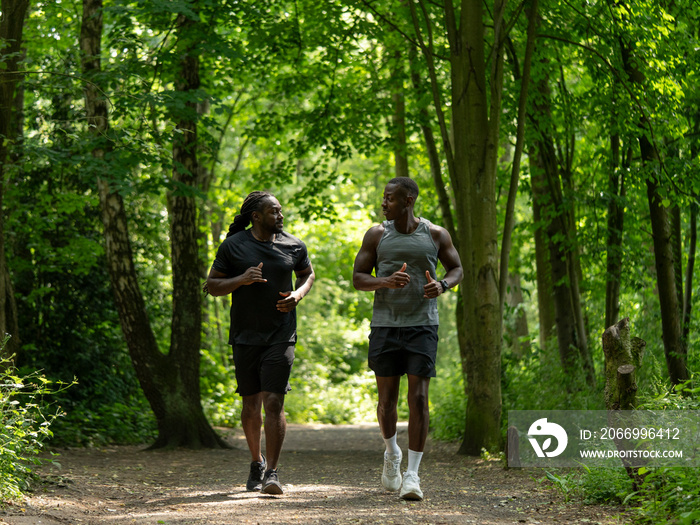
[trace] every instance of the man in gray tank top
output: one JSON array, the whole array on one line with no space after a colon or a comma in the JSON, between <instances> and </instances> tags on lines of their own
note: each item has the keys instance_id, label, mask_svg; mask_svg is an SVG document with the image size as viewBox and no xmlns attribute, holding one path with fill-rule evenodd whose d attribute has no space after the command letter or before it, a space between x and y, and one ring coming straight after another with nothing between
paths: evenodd
<instances>
[{"instance_id":1,"label":"man in gray tank top","mask_svg":"<svg viewBox=\"0 0 700 525\"><path fill-rule=\"evenodd\" d=\"M378 394L377 415L381 432L386 444L382 483L387 490L399 492L401 499L423 500L418 471L429 429L429 412L428 395L430 378L434 376L438 337L437 297L462 280L463 272L459 256L447 231L425 219L414 217L414 205L419 193L417 184L408 177L390 179L385 188L382 206L387 221L368 229L354 263L353 284L357 290L375 291L368 360L370 368L375 372ZM408 465L402 478L401 471L402 452L396 441L397 409L400 380L405 373L408 379L409 426ZM438 279L436 271L438 260L446 271L442 279Z\"/></svg>"}]
</instances>

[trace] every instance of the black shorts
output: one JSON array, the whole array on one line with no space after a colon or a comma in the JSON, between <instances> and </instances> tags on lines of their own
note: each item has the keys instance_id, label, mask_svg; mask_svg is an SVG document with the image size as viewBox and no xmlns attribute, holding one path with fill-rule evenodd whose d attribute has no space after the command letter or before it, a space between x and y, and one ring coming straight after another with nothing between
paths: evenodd
<instances>
[{"instance_id":1,"label":"black shorts","mask_svg":"<svg viewBox=\"0 0 700 525\"><path fill-rule=\"evenodd\" d=\"M371 329L368 356L369 367L380 377L392 377L407 374L425 377L436 377L436 371L435 367L438 339L438 325L428 325L426 326L398 327L375 327Z\"/></svg>"},{"instance_id":2,"label":"black shorts","mask_svg":"<svg viewBox=\"0 0 700 525\"><path fill-rule=\"evenodd\" d=\"M233 356L237 386L236 392L242 396L253 395L264 391L274 393L285 394L290 390L289 379L295 355L295 343L286 342L270 345L256 345L234 344L233 349Z\"/></svg>"}]
</instances>

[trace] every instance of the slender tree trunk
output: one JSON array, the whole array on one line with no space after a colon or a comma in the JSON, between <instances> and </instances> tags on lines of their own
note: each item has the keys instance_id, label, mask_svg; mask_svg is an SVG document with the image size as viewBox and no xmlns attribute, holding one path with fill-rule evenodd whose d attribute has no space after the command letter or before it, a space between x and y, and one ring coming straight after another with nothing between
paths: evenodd
<instances>
[{"instance_id":1,"label":"slender tree trunk","mask_svg":"<svg viewBox=\"0 0 700 525\"><path fill-rule=\"evenodd\" d=\"M532 59L534 52L537 33L538 11L538 0L532 0L530 6L526 9L528 16L527 40L522 73L516 70L516 76L520 80L521 86L518 107L518 115L516 133L516 144L513 158L501 247L500 262L500 285L499 289L501 314L502 318L507 294L507 287L509 283L508 273L512 243L512 234L515 223L515 203L518 191L522 153L524 148L525 126L527 111L528 92L530 83Z\"/></svg>"},{"instance_id":2,"label":"slender tree trunk","mask_svg":"<svg viewBox=\"0 0 700 525\"><path fill-rule=\"evenodd\" d=\"M394 132L393 140L394 144L395 172L396 177L409 177L408 157L406 131L406 114L404 84L404 76L402 60L402 53L398 50L393 53L392 62L392 92L393 112L392 121Z\"/></svg>"},{"instance_id":3,"label":"slender tree trunk","mask_svg":"<svg viewBox=\"0 0 700 525\"><path fill-rule=\"evenodd\" d=\"M686 268L685 283L685 290L683 304L683 316L682 337L684 341L688 340L692 310L693 286L694 278L694 267L696 258L697 240L697 236L698 206L696 202L690 204L690 218L688 248L688 259ZM694 116L694 124L693 128L696 136L700 136L700 114L696 113ZM697 158L700 148L696 140L691 147L691 158ZM695 200L697 202L697 194L694 194Z\"/></svg>"},{"instance_id":4,"label":"slender tree trunk","mask_svg":"<svg viewBox=\"0 0 700 525\"><path fill-rule=\"evenodd\" d=\"M694 277L694 266L696 257L697 239L698 206L695 202L690 205L691 216L690 214L688 253L688 258L686 270L685 285L685 290L683 304L683 312L682 339L688 342L692 308L693 285Z\"/></svg>"},{"instance_id":5,"label":"slender tree trunk","mask_svg":"<svg viewBox=\"0 0 700 525\"><path fill-rule=\"evenodd\" d=\"M606 280L606 298L605 329L617 323L619 314L619 307L620 285L622 273L622 260L623 250L622 246L624 223L624 200L626 195L625 176L620 150L620 137L614 134L611 138L611 163L608 181L608 189L609 197L608 208L606 253L607 251Z\"/></svg>"},{"instance_id":6,"label":"slender tree trunk","mask_svg":"<svg viewBox=\"0 0 700 525\"><path fill-rule=\"evenodd\" d=\"M198 310L186 313L180 305L189 300L186 292L181 291L182 282L174 283L174 301L179 307L173 314L173 323L177 319L186 327L198 333L183 340L179 327L177 334L173 333L173 340L177 339L168 356L161 354L150 324L133 261L125 208L121 195L110 187L108 164L114 153L109 139L110 131L107 104L99 78L101 68L102 0L84 0L80 40L85 79L85 95L87 122L94 144L92 148L104 229L107 263L117 308L128 349L140 384L157 420L159 436L151 448L183 446L193 448L227 446L215 433L206 420L199 402L198 347L192 348L192 339L199 339ZM189 257L191 247L177 248L177 261L191 264ZM185 227L176 222L174 235L185 236ZM194 284L199 293L199 278ZM194 317L194 322L183 318L188 316Z\"/></svg>"},{"instance_id":7,"label":"slender tree trunk","mask_svg":"<svg viewBox=\"0 0 700 525\"><path fill-rule=\"evenodd\" d=\"M522 357L525 349L529 344L528 340L529 332L526 312L521 307L524 303L524 299L521 286L520 274L515 273L509 273L508 278L509 283L506 301L512 314L512 321L507 325L506 332L506 339L511 338L510 346L514 355L518 358Z\"/></svg>"},{"instance_id":8,"label":"slender tree trunk","mask_svg":"<svg viewBox=\"0 0 700 525\"><path fill-rule=\"evenodd\" d=\"M171 345L169 359L175 366L172 371L177 376L173 386L168 391L169 406L177 409L167 411L158 426L163 428L154 446L178 446L186 443L192 446L218 446L220 441L207 422L201 407L199 379L200 375L200 353L202 323L201 312L200 260L198 242L199 237L196 202L190 191L185 194L177 190L169 195L170 224L173 282L173 312L171 328ZM173 180L180 186L193 188L197 186L199 171L197 157L197 103L193 100L185 102L185 111L180 115L174 115L178 132L174 134L173 153ZM180 68L177 74L176 89L183 94L191 94L200 87L196 35L198 22L180 14L177 21L180 59Z\"/></svg>"},{"instance_id":9,"label":"slender tree trunk","mask_svg":"<svg viewBox=\"0 0 700 525\"><path fill-rule=\"evenodd\" d=\"M499 272L498 232L495 188L503 77L503 54L505 1L497 1L492 12L494 23L494 44L487 58L485 46L484 6L480 0L462 0L457 9L450 0L443 5L450 52L451 134L443 110L442 96L435 65L432 31L427 31L427 41L423 38L422 27L431 25L424 0L408 3L417 40L427 64L435 109L455 200L457 243L464 270L464 279L460 287L462 304L457 307L463 316L461 322L466 328L464 345L461 349L463 367L466 371L467 409L465 416L466 432L459 453L478 455L483 448L490 449L500 448L502 323Z\"/></svg>"},{"instance_id":10,"label":"slender tree trunk","mask_svg":"<svg viewBox=\"0 0 700 525\"><path fill-rule=\"evenodd\" d=\"M536 274L539 324L539 344L542 349L546 348L551 337L555 335L556 319L553 297L553 289L545 229L543 225L543 198L537 194L537 188L532 187L533 225L535 244ZM537 149L531 146L528 155L532 175L540 168L537 163Z\"/></svg>"},{"instance_id":11,"label":"slender tree trunk","mask_svg":"<svg viewBox=\"0 0 700 525\"><path fill-rule=\"evenodd\" d=\"M3 66L0 70L0 340L8 333L12 336L3 351L8 357L16 353L20 344L16 304L5 252L4 195L5 180L8 174L6 170L10 159L10 147L22 135L19 123L20 114L17 110L18 102L21 98L22 89L19 85L21 79L19 59L20 60L25 18L29 7L29 0L3 0L0 4L0 41L5 46L0 49L0 56Z\"/></svg>"},{"instance_id":12,"label":"slender tree trunk","mask_svg":"<svg viewBox=\"0 0 700 525\"><path fill-rule=\"evenodd\" d=\"M662 325L662 336L666 361L670 379L673 385L685 381L690 377L687 367L687 343L683 337L682 327L683 323L682 294L677 275L680 267L677 260L679 256L677 246L674 245L673 218L673 211L664 205L659 191L660 161L656 148L647 135L648 120L642 115L639 121L639 128L644 131L639 138L640 151L642 162L653 169L646 182L651 223ZM634 56L634 44L628 44L621 38L622 60L625 70L631 82L643 89L645 80L639 57Z\"/></svg>"},{"instance_id":13,"label":"slender tree trunk","mask_svg":"<svg viewBox=\"0 0 700 525\"><path fill-rule=\"evenodd\" d=\"M456 231L452 214L452 208L448 194L445 187L445 183L442 170L438 148L432 128L430 124L431 118L426 106L421 106L418 110L419 125L422 133L429 162L431 174L433 179L443 220L443 224L450 234L457 249L459 249L457 232ZM424 89L421 76L416 69L415 64L415 48L412 47L409 52L409 59L411 66L411 82L420 100L424 94ZM457 322L458 327L464 324Z\"/></svg>"},{"instance_id":14,"label":"slender tree trunk","mask_svg":"<svg viewBox=\"0 0 700 525\"><path fill-rule=\"evenodd\" d=\"M531 160L532 171L531 180L534 205L540 218L544 218L543 231L549 253L549 265L558 347L562 366L571 373L579 362L583 366L589 383L595 384L594 368L588 346L580 301L579 278L576 261L575 224L571 217L572 211L564 207L564 189L554 142L547 124L551 121L549 77L544 74L536 84L537 102L532 105L531 116L535 137Z\"/></svg>"},{"instance_id":15,"label":"slender tree trunk","mask_svg":"<svg viewBox=\"0 0 700 525\"><path fill-rule=\"evenodd\" d=\"M671 222L667 208L663 204L658 192L657 182L651 176L647 181L647 194L650 211L658 288L662 322L662 337L669 376L674 385L687 380L689 376L687 368L687 345L682 336L682 315L680 299L677 293L674 266L673 247L671 229Z\"/></svg>"}]
</instances>

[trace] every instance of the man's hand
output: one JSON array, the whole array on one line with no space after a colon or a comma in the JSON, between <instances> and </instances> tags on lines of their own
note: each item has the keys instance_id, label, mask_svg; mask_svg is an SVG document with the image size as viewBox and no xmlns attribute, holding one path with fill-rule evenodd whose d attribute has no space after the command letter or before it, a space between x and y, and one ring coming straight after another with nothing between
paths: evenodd
<instances>
[{"instance_id":1,"label":"man's hand","mask_svg":"<svg viewBox=\"0 0 700 525\"><path fill-rule=\"evenodd\" d=\"M251 267L246 270L242 276L242 284L249 285L258 282L267 282L267 279L262 278L262 270L263 264L262 262L256 267Z\"/></svg>"},{"instance_id":2,"label":"man's hand","mask_svg":"<svg viewBox=\"0 0 700 525\"><path fill-rule=\"evenodd\" d=\"M442 285L438 282L431 276L429 271L426 270L426 278L428 282L424 287L424 298L435 298L442 294Z\"/></svg>"},{"instance_id":3,"label":"man's hand","mask_svg":"<svg viewBox=\"0 0 700 525\"><path fill-rule=\"evenodd\" d=\"M410 276L405 272L407 265L406 263L403 263L401 269L386 278L386 287L396 289L404 288L410 281Z\"/></svg>"},{"instance_id":4,"label":"man's hand","mask_svg":"<svg viewBox=\"0 0 700 525\"><path fill-rule=\"evenodd\" d=\"M296 292L278 292L283 298L278 301L276 306L278 311L285 312L289 312L295 309L301 298Z\"/></svg>"}]
</instances>

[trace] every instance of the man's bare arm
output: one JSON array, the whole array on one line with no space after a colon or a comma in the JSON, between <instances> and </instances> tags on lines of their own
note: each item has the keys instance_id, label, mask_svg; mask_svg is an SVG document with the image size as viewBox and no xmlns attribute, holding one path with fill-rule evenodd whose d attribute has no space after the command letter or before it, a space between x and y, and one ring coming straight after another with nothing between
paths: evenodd
<instances>
[{"instance_id":1,"label":"man's bare arm","mask_svg":"<svg viewBox=\"0 0 700 525\"><path fill-rule=\"evenodd\" d=\"M405 272L406 268L406 264L389 276L385 277L377 277L372 274L376 264L376 249L383 233L383 226L373 226L365 235L360 249L355 260L353 272L353 284L356 289L362 291L374 291L381 288L403 288L410 280L410 276Z\"/></svg>"},{"instance_id":2,"label":"man's bare arm","mask_svg":"<svg viewBox=\"0 0 700 525\"><path fill-rule=\"evenodd\" d=\"M431 232L438 248L438 258L446 272L443 278L439 280L433 280L428 273L426 277L427 284L424 285L424 297L429 298L437 297L443 293L443 288L440 281L446 281L448 288L452 288L462 281L463 277L463 270L460 258L458 253L447 230L441 227L434 226Z\"/></svg>"},{"instance_id":3,"label":"man's bare arm","mask_svg":"<svg viewBox=\"0 0 700 525\"><path fill-rule=\"evenodd\" d=\"M308 267L301 271L295 272L297 278L294 291L279 292L282 297L277 303L277 308L279 311L286 312L292 311L296 307L303 297L307 295L313 285L315 278L315 273L311 264Z\"/></svg>"}]
</instances>

